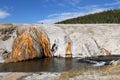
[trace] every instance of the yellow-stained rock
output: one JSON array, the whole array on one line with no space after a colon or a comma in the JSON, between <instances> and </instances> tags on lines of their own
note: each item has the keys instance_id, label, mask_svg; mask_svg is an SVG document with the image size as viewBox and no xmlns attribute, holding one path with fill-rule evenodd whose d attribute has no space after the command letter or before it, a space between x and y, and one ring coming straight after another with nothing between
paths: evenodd
<instances>
[{"instance_id":1,"label":"yellow-stained rock","mask_svg":"<svg viewBox=\"0 0 120 80\"><path fill-rule=\"evenodd\" d=\"M69 42L68 41L66 48L66 57L72 57L71 47L71 43Z\"/></svg>"},{"instance_id":2,"label":"yellow-stained rock","mask_svg":"<svg viewBox=\"0 0 120 80\"><path fill-rule=\"evenodd\" d=\"M31 27L31 28L27 30L27 29L20 35L15 39L13 45L13 49L9 56L5 61L6 63L11 62L16 62L30 59L42 57L51 57L50 46L49 40L48 39L46 35L42 30Z\"/></svg>"},{"instance_id":3,"label":"yellow-stained rock","mask_svg":"<svg viewBox=\"0 0 120 80\"><path fill-rule=\"evenodd\" d=\"M111 55L111 53L107 50L104 48L102 48L102 49L106 55L107 56Z\"/></svg>"}]
</instances>

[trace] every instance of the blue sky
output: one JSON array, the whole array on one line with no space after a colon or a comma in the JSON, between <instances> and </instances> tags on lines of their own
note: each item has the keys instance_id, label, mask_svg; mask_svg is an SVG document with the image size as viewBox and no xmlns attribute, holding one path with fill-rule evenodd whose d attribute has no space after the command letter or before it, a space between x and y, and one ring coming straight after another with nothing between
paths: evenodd
<instances>
[{"instance_id":1,"label":"blue sky","mask_svg":"<svg viewBox=\"0 0 120 80\"><path fill-rule=\"evenodd\" d=\"M106 10L113 9L119 9L120 7L120 0L0 0L0 23L26 23L31 24L44 23L48 24L63 20L79 16L81 16L92 13L99 12Z\"/></svg>"}]
</instances>

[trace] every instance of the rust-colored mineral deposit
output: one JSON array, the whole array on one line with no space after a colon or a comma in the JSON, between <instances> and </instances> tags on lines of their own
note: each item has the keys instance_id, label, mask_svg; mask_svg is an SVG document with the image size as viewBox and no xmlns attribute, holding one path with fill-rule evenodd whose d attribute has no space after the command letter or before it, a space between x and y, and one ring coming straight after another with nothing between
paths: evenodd
<instances>
[{"instance_id":1,"label":"rust-colored mineral deposit","mask_svg":"<svg viewBox=\"0 0 120 80\"><path fill-rule=\"evenodd\" d=\"M24 30L24 32L15 39L13 45L13 49L9 56L5 61L6 63L11 62L16 62L30 59L42 57L51 57L50 46L49 40L48 39L45 33L40 29L38 29L31 27L31 28L27 30L28 29Z\"/></svg>"}]
</instances>

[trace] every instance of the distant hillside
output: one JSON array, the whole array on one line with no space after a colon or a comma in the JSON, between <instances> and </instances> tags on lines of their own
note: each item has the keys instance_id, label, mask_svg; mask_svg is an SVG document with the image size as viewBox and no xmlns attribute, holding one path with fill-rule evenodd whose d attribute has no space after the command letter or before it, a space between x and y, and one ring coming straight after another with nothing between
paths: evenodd
<instances>
[{"instance_id":1,"label":"distant hillside","mask_svg":"<svg viewBox=\"0 0 120 80\"><path fill-rule=\"evenodd\" d=\"M58 24L78 24L79 23L84 24L91 23L89 24L96 23L120 23L120 9L116 9L118 10L109 10L98 13L91 14L79 17L66 20L59 22L55 23Z\"/></svg>"}]
</instances>

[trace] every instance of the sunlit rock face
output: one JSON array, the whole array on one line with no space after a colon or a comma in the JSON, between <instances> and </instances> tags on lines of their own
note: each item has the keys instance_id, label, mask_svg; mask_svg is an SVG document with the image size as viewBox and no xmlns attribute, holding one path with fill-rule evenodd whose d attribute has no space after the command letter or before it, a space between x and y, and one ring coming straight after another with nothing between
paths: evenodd
<instances>
[{"instance_id":1,"label":"sunlit rock face","mask_svg":"<svg viewBox=\"0 0 120 80\"><path fill-rule=\"evenodd\" d=\"M0 32L1 30L0 35L3 35L1 36L0 37L0 54L2 54L8 52L7 59L6 57L5 62L16 62L31 59L45 57L57 56L58 57L88 57L102 55L108 56L114 54L120 54L120 25L118 24L66 24L68 25L62 24L33 24L35 25L25 24L20 25L18 24L13 24L12 26L16 28L11 30L7 29L4 31L9 31L13 30L11 34L10 32L10 37L6 39L6 36L3 40L1 39L4 35L1 29ZM3 58L1 56L0 61L4 62ZM4 32L6 33L5 35L9 33L8 32Z\"/></svg>"},{"instance_id":2,"label":"sunlit rock face","mask_svg":"<svg viewBox=\"0 0 120 80\"><path fill-rule=\"evenodd\" d=\"M51 57L50 46L49 40L48 39L45 33L40 29L38 29L31 27L32 28L25 29L22 34L15 39L13 45L13 49L9 56L5 61L6 62L16 62L25 60L37 58L44 57Z\"/></svg>"},{"instance_id":3,"label":"sunlit rock face","mask_svg":"<svg viewBox=\"0 0 120 80\"><path fill-rule=\"evenodd\" d=\"M118 38L119 34L120 34L118 30L117 26L120 26L116 24L81 24L66 24L68 25L60 24L56 24L48 25L44 24L42 25L33 25L36 26L38 28L40 28L47 33L48 36L50 40L51 45L51 49L54 44L58 45L57 46L57 49L54 54L54 56L67 57L89 57L94 56L103 55L120 54L115 52L117 48L118 49L117 45L119 44L116 44L119 39ZM116 33L118 34L115 34ZM111 41L112 40L114 41Z\"/></svg>"}]
</instances>

